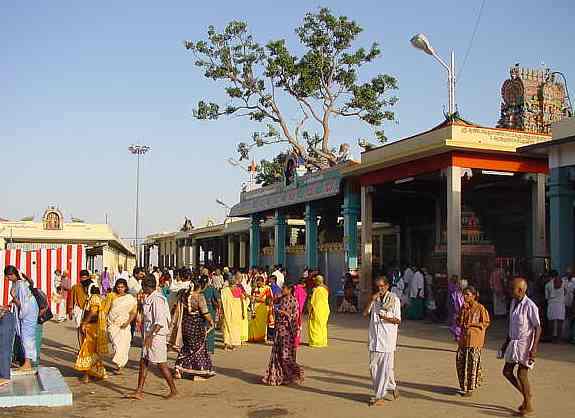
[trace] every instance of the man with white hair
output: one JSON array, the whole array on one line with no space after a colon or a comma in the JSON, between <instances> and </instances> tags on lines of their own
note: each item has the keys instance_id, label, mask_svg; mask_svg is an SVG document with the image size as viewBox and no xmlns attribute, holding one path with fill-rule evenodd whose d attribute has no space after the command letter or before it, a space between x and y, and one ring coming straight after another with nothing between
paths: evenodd
<instances>
[{"instance_id":1,"label":"man with white hair","mask_svg":"<svg viewBox=\"0 0 575 418\"><path fill-rule=\"evenodd\" d=\"M388 391L392 391L394 399L399 399L399 394L394 375L394 355L396 348L398 327L401 322L401 304L399 298L390 290L390 284L386 276L380 276L375 282L377 290L372 296L370 303L366 307L362 315L370 318L368 337L368 342L370 369L375 395L370 402L372 406L381 406L385 403L384 398Z\"/></svg>"}]
</instances>

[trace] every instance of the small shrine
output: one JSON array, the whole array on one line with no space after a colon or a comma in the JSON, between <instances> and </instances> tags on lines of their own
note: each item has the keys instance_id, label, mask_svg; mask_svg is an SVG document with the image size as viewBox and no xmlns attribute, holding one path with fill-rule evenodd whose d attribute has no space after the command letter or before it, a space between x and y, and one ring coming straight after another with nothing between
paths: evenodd
<instances>
[{"instance_id":1,"label":"small shrine","mask_svg":"<svg viewBox=\"0 0 575 418\"><path fill-rule=\"evenodd\" d=\"M491 241L486 238L486 234L476 213L466 206L463 206L461 216L461 238L462 254L472 256L495 256L495 247ZM447 250L447 233L445 228L443 228L441 242L436 246L435 251L436 255L446 254Z\"/></svg>"},{"instance_id":2,"label":"small shrine","mask_svg":"<svg viewBox=\"0 0 575 418\"><path fill-rule=\"evenodd\" d=\"M49 206L44 212L42 219L43 225L43 230L63 230L63 216L61 211L53 206Z\"/></svg>"}]
</instances>

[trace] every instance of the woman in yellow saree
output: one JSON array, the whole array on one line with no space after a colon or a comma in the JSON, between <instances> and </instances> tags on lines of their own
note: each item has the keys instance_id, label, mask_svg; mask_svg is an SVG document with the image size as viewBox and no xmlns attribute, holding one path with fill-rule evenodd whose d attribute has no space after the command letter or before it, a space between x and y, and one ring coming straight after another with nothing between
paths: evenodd
<instances>
[{"instance_id":1,"label":"woman in yellow saree","mask_svg":"<svg viewBox=\"0 0 575 418\"><path fill-rule=\"evenodd\" d=\"M242 315L243 317L241 293L238 296L238 290L235 284L235 277L229 280L229 286L222 289L221 293L221 297L223 312L222 328L224 340L225 350L230 351L240 346L241 344Z\"/></svg>"},{"instance_id":2,"label":"woman in yellow saree","mask_svg":"<svg viewBox=\"0 0 575 418\"><path fill-rule=\"evenodd\" d=\"M239 279L237 281L236 288L234 294L238 293L241 294L242 314L241 331L240 335L241 345L246 345L249 339L249 307L250 303L249 296L251 293L251 287L248 280L247 275L241 274Z\"/></svg>"},{"instance_id":3,"label":"woman in yellow saree","mask_svg":"<svg viewBox=\"0 0 575 418\"><path fill-rule=\"evenodd\" d=\"M262 276L257 276L256 281L256 285L252 290L251 300L252 304L252 316L249 322L249 342L265 342L267 333L267 328L268 318L272 296L271 289L265 284Z\"/></svg>"},{"instance_id":4,"label":"woman in yellow saree","mask_svg":"<svg viewBox=\"0 0 575 418\"><path fill-rule=\"evenodd\" d=\"M91 284L88 289L88 293L89 297L84 307L84 311L80 327L80 350L74 366L76 370L84 372L82 380L84 383L88 383L91 376L99 380L107 378L107 374L102 361L102 355L106 354L108 350L108 340L106 332L106 310L97 285Z\"/></svg>"},{"instance_id":5,"label":"woman in yellow saree","mask_svg":"<svg viewBox=\"0 0 575 418\"><path fill-rule=\"evenodd\" d=\"M308 324L309 346L319 348L326 347L328 342L327 326L330 311L328 299L329 293L328 289L324 284L324 277L318 274L315 278L315 287L312 294L309 307L309 320Z\"/></svg>"}]
</instances>

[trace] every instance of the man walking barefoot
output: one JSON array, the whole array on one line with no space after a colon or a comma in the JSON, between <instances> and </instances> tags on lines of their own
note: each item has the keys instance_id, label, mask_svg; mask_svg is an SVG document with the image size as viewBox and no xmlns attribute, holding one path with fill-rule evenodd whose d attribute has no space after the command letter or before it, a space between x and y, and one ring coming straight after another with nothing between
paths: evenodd
<instances>
[{"instance_id":1,"label":"man walking barefoot","mask_svg":"<svg viewBox=\"0 0 575 418\"><path fill-rule=\"evenodd\" d=\"M505 365L503 369L503 374L506 378L523 396L523 402L518 409L518 415L525 416L533 414L532 393L528 377L529 370L533 368L541 334L541 327L537 305L526 295L527 283L524 278L515 278L512 283L512 295L513 299L511 304L508 335L506 341L502 347L502 352L504 353ZM516 376L514 372L516 364L518 367Z\"/></svg>"},{"instance_id":2,"label":"man walking barefoot","mask_svg":"<svg viewBox=\"0 0 575 418\"><path fill-rule=\"evenodd\" d=\"M143 307L144 340L139 368L138 386L131 398L139 400L143 399L143 391L147 373L150 363L157 364L170 389L170 393L166 399L170 399L176 396L177 392L172 374L167 364L167 335L169 331L170 315L168 303L166 299L161 293L156 290L157 282L153 274L148 274L142 281L142 290L145 296Z\"/></svg>"},{"instance_id":3,"label":"man walking barefoot","mask_svg":"<svg viewBox=\"0 0 575 418\"><path fill-rule=\"evenodd\" d=\"M394 375L394 356L396 348L398 327L401 321L401 310L399 298L389 290L390 284L386 276L380 276L376 281L377 292L373 294L370 302L366 307L363 313L364 317L370 317L369 331L368 336L370 370L375 394L370 403L373 406L381 406L385 403L384 398L388 391L392 391L394 398L398 400L399 394Z\"/></svg>"}]
</instances>

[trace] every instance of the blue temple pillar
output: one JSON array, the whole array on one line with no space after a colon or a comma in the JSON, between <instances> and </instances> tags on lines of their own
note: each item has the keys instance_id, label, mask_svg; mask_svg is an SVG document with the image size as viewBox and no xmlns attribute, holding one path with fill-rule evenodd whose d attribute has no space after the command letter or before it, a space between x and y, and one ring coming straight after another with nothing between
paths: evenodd
<instances>
[{"instance_id":1,"label":"blue temple pillar","mask_svg":"<svg viewBox=\"0 0 575 418\"><path fill-rule=\"evenodd\" d=\"M250 260L249 267L256 267L260 266L260 237L261 229L260 218L258 214L251 215L250 234Z\"/></svg>"},{"instance_id":2,"label":"blue temple pillar","mask_svg":"<svg viewBox=\"0 0 575 418\"><path fill-rule=\"evenodd\" d=\"M353 270L358 268L358 242L357 225L360 213L361 205L361 196L359 192L354 189L352 183L346 182L344 189L344 203L342 207L342 214L344 222L344 247L346 268L349 270Z\"/></svg>"},{"instance_id":3,"label":"blue temple pillar","mask_svg":"<svg viewBox=\"0 0 575 418\"><path fill-rule=\"evenodd\" d=\"M286 263L286 241L287 225L284 212L279 209L277 209L275 213L275 234L274 257L274 265L282 264L284 267Z\"/></svg>"},{"instance_id":4,"label":"blue temple pillar","mask_svg":"<svg viewBox=\"0 0 575 418\"><path fill-rule=\"evenodd\" d=\"M574 243L573 230L574 226L573 205L575 195L572 189L569 178L569 167L559 167L550 169L549 186L550 224L550 247L552 268L560 272L564 272L567 268L573 266L574 250Z\"/></svg>"},{"instance_id":5,"label":"blue temple pillar","mask_svg":"<svg viewBox=\"0 0 575 418\"><path fill-rule=\"evenodd\" d=\"M308 268L313 269L318 269L318 238L317 217L317 213L315 208L311 202L307 202L305 209L305 226L306 230L305 251L305 261Z\"/></svg>"}]
</instances>

